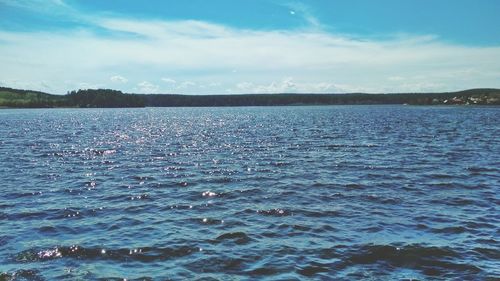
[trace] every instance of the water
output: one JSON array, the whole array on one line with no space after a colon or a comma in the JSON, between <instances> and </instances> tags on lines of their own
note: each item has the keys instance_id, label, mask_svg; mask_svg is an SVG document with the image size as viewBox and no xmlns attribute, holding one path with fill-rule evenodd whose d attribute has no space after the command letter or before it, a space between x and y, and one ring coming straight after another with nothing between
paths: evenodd
<instances>
[{"instance_id":1,"label":"water","mask_svg":"<svg viewBox=\"0 0 500 281\"><path fill-rule=\"evenodd\" d=\"M184 279L223 280L297 280L301 279L388 280L414 279L425 280L478 280L500 278L500 107L329 106L325 107L90 109L0 110L0 280L180 280Z\"/></svg>"}]
</instances>

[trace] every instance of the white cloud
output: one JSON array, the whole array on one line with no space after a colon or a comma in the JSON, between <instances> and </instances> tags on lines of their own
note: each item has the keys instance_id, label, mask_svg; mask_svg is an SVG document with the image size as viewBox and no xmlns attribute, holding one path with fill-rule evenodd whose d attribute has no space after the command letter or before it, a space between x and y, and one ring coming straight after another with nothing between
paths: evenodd
<instances>
[{"instance_id":1,"label":"white cloud","mask_svg":"<svg viewBox=\"0 0 500 281\"><path fill-rule=\"evenodd\" d=\"M23 9L28 10L33 10L39 12L46 12L50 9L62 8L66 9L70 7L62 0L0 0L0 4L4 5Z\"/></svg>"},{"instance_id":2,"label":"white cloud","mask_svg":"<svg viewBox=\"0 0 500 281\"><path fill-rule=\"evenodd\" d=\"M251 90L256 86L253 83L249 82L241 82L237 84L236 83L236 87L241 90L245 91L249 91Z\"/></svg>"},{"instance_id":3,"label":"white cloud","mask_svg":"<svg viewBox=\"0 0 500 281\"><path fill-rule=\"evenodd\" d=\"M209 87L216 87L221 86L221 83L217 82L211 82L206 86Z\"/></svg>"},{"instance_id":4,"label":"white cloud","mask_svg":"<svg viewBox=\"0 0 500 281\"><path fill-rule=\"evenodd\" d=\"M297 92L297 84L294 82L292 77L287 77L278 82L273 81L268 85L258 85L254 87L253 88L253 92L258 93L292 93Z\"/></svg>"},{"instance_id":5,"label":"white cloud","mask_svg":"<svg viewBox=\"0 0 500 281\"><path fill-rule=\"evenodd\" d=\"M359 92L368 91L365 89L351 85L341 84L337 84L330 82L311 82L303 81L297 82L291 76L278 81L273 81L267 84L256 84L248 81L237 83L235 86L237 92L248 93L338 93ZM231 88L230 91L236 91L232 89Z\"/></svg>"},{"instance_id":6,"label":"white cloud","mask_svg":"<svg viewBox=\"0 0 500 281\"><path fill-rule=\"evenodd\" d=\"M101 28L107 29L109 34L116 32L121 36L104 36L93 33L91 29L82 29L65 32L28 32L0 31L1 42L0 47L0 76L5 84L24 88L43 89L42 80L56 93L62 93L79 87L80 80L90 84L113 88L113 82L125 81L120 79L103 79L112 76L128 77L130 82L121 86L123 91L156 92L168 91L204 94L221 92L228 88L234 88L234 93L251 92L332 92L355 91L380 92L423 91L445 91L479 87L500 87L500 47L463 46L444 42L433 36L425 35L421 36L401 35L388 40L354 39L347 36L328 33L317 29L306 29L293 31L261 31L233 28L222 25L197 21L155 21L112 18L96 18L92 21ZM176 80L166 77L164 73L172 73ZM163 81L159 86L147 81ZM219 84L208 87L215 80ZM245 81L251 85L241 84Z\"/></svg>"},{"instance_id":7,"label":"white cloud","mask_svg":"<svg viewBox=\"0 0 500 281\"><path fill-rule=\"evenodd\" d=\"M181 83L180 84L177 88L180 89L184 89L189 88L197 85L195 84L197 83L190 81L185 81Z\"/></svg>"},{"instance_id":8,"label":"white cloud","mask_svg":"<svg viewBox=\"0 0 500 281\"><path fill-rule=\"evenodd\" d=\"M405 78L400 76L391 76L387 78L389 81L401 81L405 80Z\"/></svg>"},{"instance_id":9,"label":"white cloud","mask_svg":"<svg viewBox=\"0 0 500 281\"><path fill-rule=\"evenodd\" d=\"M128 81L127 79L119 75L115 75L115 76L110 77L110 79L112 82L121 83L127 83Z\"/></svg>"},{"instance_id":10,"label":"white cloud","mask_svg":"<svg viewBox=\"0 0 500 281\"><path fill-rule=\"evenodd\" d=\"M143 81L139 83L138 83L136 88L139 92L140 93L157 93L159 89L159 86L151 83L147 81Z\"/></svg>"},{"instance_id":11,"label":"white cloud","mask_svg":"<svg viewBox=\"0 0 500 281\"><path fill-rule=\"evenodd\" d=\"M173 79L169 78L161 78L162 81L169 84L176 84L177 81Z\"/></svg>"},{"instance_id":12,"label":"white cloud","mask_svg":"<svg viewBox=\"0 0 500 281\"><path fill-rule=\"evenodd\" d=\"M83 89L91 89L104 88L108 88L100 84L89 83L85 82L79 82L75 84L78 85L74 88Z\"/></svg>"}]
</instances>

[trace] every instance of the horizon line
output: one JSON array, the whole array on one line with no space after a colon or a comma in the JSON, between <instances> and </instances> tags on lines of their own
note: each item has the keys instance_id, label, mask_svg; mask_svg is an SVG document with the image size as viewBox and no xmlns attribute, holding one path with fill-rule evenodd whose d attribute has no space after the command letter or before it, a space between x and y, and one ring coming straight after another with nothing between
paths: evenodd
<instances>
[{"instance_id":1,"label":"horizon line","mask_svg":"<svg viewBox=\"0 0 500 281\"><path fill-rule=\"evenodd\" d=\"M318 92L285 92L263 93L246 93L224 94L194 94L172 93L141 93L125 92L120 90L109 88L82 88L75 90L69 90L63 94L59 94L48 92L36 90L26 89L22 89L14 88L6 86L0 86L0 90L2 89L6 89L36 93L40 93L58 96L63 96L67 95L71 92L75 91L76 92L82 90L82 91L89 90L110 90L119 92L123 94L134 95L164 95L187 96L232 96L255 95L345 95L356 94L379 95L402 94L436 94L453 93L457 93L475 90L487 90L500 91L500 88L487 87L473 88L461 89L463 90L448 91L408 92L341 92L337 93L331 92L332 93Z\"/></svg>"}]
</instances>

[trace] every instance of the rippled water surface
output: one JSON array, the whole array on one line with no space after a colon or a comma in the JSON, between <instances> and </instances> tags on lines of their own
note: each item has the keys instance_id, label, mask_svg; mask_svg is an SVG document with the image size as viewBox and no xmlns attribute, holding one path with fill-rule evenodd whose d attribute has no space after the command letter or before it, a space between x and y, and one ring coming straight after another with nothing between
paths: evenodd
<instances>
[{"instance_id":1,"label":"rippled water surface","mask_svg":"<svg viewBox=\"0 0 500 281\"><path fill-rule=\"evenodd\" d=\"M88 109L0 110L0 280L163 280L167 279L240 280L300 280L304 279L385 280L413 279L426 280L478 280L500 278L500 107L329 106L325 107Z\"/></svg>"}]
</instances>

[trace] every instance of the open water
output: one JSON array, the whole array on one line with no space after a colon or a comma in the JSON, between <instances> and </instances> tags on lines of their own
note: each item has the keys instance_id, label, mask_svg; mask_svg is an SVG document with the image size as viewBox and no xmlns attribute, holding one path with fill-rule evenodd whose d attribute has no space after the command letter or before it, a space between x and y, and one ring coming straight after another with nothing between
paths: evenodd
<instances>
[{"instance_id":1,"label":"open water","mask_svg":"<svg viewBox=\"0 0 500 281\"><path fill-rule=\"evenodd\" d=\"M333 106L309 107L184 108L0 110L0 280L358 280L500 280L500 107Z\"/></svg>"}]
</instances>

